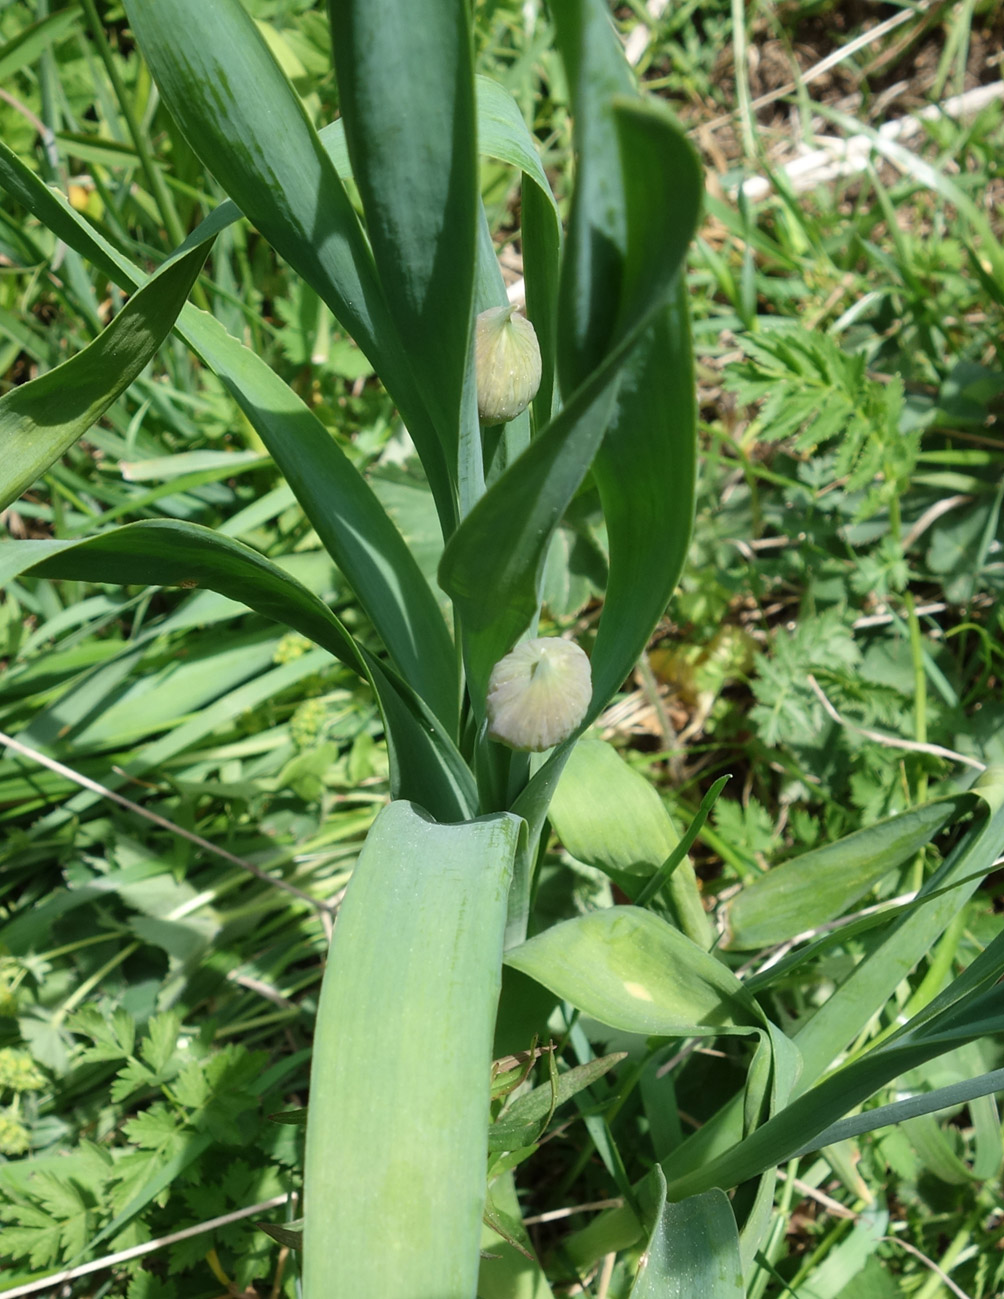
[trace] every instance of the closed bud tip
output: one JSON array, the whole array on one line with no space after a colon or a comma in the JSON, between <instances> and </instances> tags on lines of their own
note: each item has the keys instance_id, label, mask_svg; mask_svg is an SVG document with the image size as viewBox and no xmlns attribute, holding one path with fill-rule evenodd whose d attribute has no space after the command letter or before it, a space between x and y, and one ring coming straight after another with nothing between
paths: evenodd
<instances>
[{"instance_id":1,"label":"closed bud tip","mask_svg":"<svg viewBox=\"0 0 1004 1299\"><path fill-rule=\"evenodd\" d=\"M532 639L521 643L495 665L489 678L486 706L489 736L513 749L540 752L562 742L576 730L585 716L592 696L591 670L588 656L572 641L551 637Z\"/></svg>"},{"instance_id":2,"label":"closed bud tip","mask_svg":"<svg viewBox=\"0 0 1004 1299\"><path fill-rule=\"evenodd\" d=\"M478 410L482 424L495 424L508 422L524 411L536 394L541 381L541 357L534 328L528 319L515 313L515 306L491 308L479 314L476 320L475 345Z\"/></svg>"}]
</instances>

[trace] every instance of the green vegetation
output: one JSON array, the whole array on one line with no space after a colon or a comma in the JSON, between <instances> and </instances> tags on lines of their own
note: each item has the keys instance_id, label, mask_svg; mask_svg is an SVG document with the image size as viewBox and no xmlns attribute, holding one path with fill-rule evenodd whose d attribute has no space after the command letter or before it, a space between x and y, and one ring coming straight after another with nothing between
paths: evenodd
<instances>
[{"instance_id":1,"label":"green vegetation","mask_svg":"<svg viewBox=\"0 0 1004 1299\"><path fill-rule=\"evenodd\" d=\"M999 1196L1004 1012L1001 471L1004 461L1004 98L993 89L1004 30L1001 0L892 11L880 23L845 3L626 5L480 0L472 8L443 0L216 0L0 3L0 487L6 531L0 556L0 1294L46 1293L64 1268L70 1295L543 1299L547 1296L995 1296L1004 1292L1004 1229ZM491 667L525 634L573 638L590 653L594 692L581 729L547 756L515 752L487 738L484 703ZM543 361L534 404L507 425L478 429L471 323L521 275ZM853 170L803 186L794 160L821 137L858 141Z\"/></svg>"}]
</instances>

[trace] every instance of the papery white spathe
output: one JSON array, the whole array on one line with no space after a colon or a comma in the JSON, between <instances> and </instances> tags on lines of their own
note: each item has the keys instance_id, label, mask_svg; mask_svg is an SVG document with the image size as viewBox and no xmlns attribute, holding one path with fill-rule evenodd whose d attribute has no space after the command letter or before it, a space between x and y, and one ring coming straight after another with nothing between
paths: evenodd
<instances>
[{"instance_id":1,"label":"papery white spathe","mask_svg":"<svg viewBox=\"0 0 1004 1299\"><path fill-rule=\"evenodd\" d=\"M592 694L591 668L588 657L575 642L555 637L544 637L522 642L495 665L489 679L486 703L489 736L513 749L538 752L551 748L571 735L584 719Z\"/></svg>"},{"instance_id":2,"label":"papery white spathe","mask_svg":"<svg viewBox=\"0 0 1004 1299\"><path fill-rule=\"evenodd\" d=\"M515 306L489 308L477 316L475 331L475 353L478 409L482 424L496 424L508 422L525 410L537 392L541 381L542 363L535 331L529 320L515 312Z\"/></svg>"}]
</instances>

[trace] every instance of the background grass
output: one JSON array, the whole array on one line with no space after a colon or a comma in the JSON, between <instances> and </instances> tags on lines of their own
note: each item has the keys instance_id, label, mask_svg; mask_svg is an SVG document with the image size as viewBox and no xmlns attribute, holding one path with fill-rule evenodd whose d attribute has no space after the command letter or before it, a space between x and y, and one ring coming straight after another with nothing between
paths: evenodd
<instances>
[{"instance_id":1,"label":"background grass","mask_svg":"<svg viewBox=\"0 0 1004 1299\"><path fill-rule=\"evenodd\" d=\"M797 191L793 163L820 134L845 139L1000 80L1004 6L965 2L903 9L845 4L620 6L614 14L644 82L673 105L705 157L710 199L688 272L701 386L703 460L696 534L682 589L636 675L599 724L686 824L717 776L731 776L693 850L709 910L786 858L973 780L971 763L1001 764L1001 414L1004 409L1004 102L999 95L861 155L862 169ZM87 1248L120 1250L298 1189L300 1128L269 1116L303 1104L311 1026L331 913L387 786L374 705L327 655L218 595L21 580L9 584L0 605L0 730L18 740L0 762L0 1242L6 1287L70 1263ZM963 1107L792 1161L781 1184L776 1233L752 1293L834 1297L842 1293L993 1296L1004 1288L999 1119ZM218 382L174 342L160 360L3 520L11 537L78 536L104 522L171 516L220 528L287 566L365 639L369 631L269 457ZM162 109L120 11L0 4L0 132L125 252L152 268L222 195ZM195 298L256 349L311 406L370 479L430 573L439 558L434 510L393 411L359 351L323 306L244 223L218 238ZM0 370L4 390L55 365L91 340L122 303L114 287L4 198L0 203ZM244 1289L293 1293L294 1263L248 1218L76 1283L76 1292L160 1299ZM568 192L570 129L564 80L541 6L476 4L478 67L511 90L533 130L560 201ZM659 1063L591 1089L629 1175L712 1111L740 1080L740 1056L716 1045L673 1073L678 1116L645 1104ZM589 1215L546 1216L617 1193L594 1148L595 1126L566 1122L520 1174L524 1208L555 1280L571 1280L561 1244ZM548 614L588 642L606 563L597 503L584 489L560 533L569 568L548 571ZM318 125L338 112L322 8L249 2ZM895 1022L924 985L965 964L1002 929L998 877L991 877L866 1037ZM816 1007L858 957L866 940L836 936L773 993L771 1011L784 1024ZM540 914L557 918L611 899L610 884L554 845L542 879ZM506 274L519 277L518 193L506 168L483 163L483 190ZM1000 1066L1000 1045L988 1039L925 1067L919 1089ZM865 905L914 889L948 844L941 842L882 880ZM626 1294L633 1258L590 1280L593 1293ZM111 801L72 772L119 792L161 821ZM577 1028L561 1049L574 1062Z\"/></svg>"}]
</instances>

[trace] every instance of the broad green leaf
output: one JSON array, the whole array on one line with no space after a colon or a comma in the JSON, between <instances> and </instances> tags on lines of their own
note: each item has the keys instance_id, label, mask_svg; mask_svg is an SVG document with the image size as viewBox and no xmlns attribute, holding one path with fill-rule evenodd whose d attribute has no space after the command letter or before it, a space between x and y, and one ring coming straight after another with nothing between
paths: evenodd
<instances>
[{"instance_id":1,"label":"broad green leaf","mask_svg":"<svg viewBox=\"0 0 1004 1299\"><path fill-rule=\"evenodd\" d=\"M679 267L695 228L703 189L697 157L661 103L639 100L607 7L599 0L557 0L553 7L557 38L571 86L577 160L576 181L563 260L559 296L558 373L563 392L572 392L665 296L667 283Z\"/></svg>"},{"instance_id":2,"label":"broad green leaf","mask_svg":"<svg viewBox=\"0 0 1004 1299\"><path fill-rule=\"evenodd\" d=\"M633 1033L666 1036L699 1036L759 1030L765 1023L761 1012L732 973L717 960L653 913L631 907L613 907L560 923L505 953L506 964L518 969L582 1011L605 1024Z\"/></svg>"},{"instance_id":3,"label":"broad green leaf","mask_svg":"<svg viewBox=\"0 0 1004 1299\"><path fill-rule=\"evenodd\" d=\"M314 415L256 354L233 339L217 321L189 305L183 309L176 327L182 337L224 381L262 437L324 543L379 632L397 668L451 732L456 725L459 691L453 646L432 591L417 569L414 558L369 488ZM98 234L58 193L50 189L0 142L0 185L63 239L119 283L131 288L141 282L141 273ZM197 244L231 220L222 204L192 235L188 243Z\"/></svg>"},{"instance_id":4,"label":"broad green leaf","mask_svg":"<svg viewBox=\"0 0 1004 1299\"><path fill-rule=\"evenodd\" d=\"M837 1120L844 1113L891 1078L968 1040L1004 1026L1002 1016L975 1026L964 1018L978 995L995 986L1000 958L996 949L958 976L963 998L972 993L974 999L961 1007L963 1022L954 1033L910 1043L894 1057L874 1050L857 1062L863 1070L849 1077L843 1068L832 1075L826 1091L798 1109L777 1109L784 1121L772 1120L766 1141L761 1127L743 1142L744 1094L736 1095L663 1163L672 1197L683 1198L713 1186L730 1186L766 1170L800 1151L791 1139L801 1124L805 1152L869 1129L854 1127L858 1119ZM918 905L896 917L828 1000L793 1037L804 1064L795 1091L812 1089L828 1066L865 1027L931 947L1004 850L1004 788L999 771L990 771L974 785L987 810L963 835L952 854L925 884ZM624 1247L637 1238L638 1226L629 1209L611 1213L573 1237L567 1248L579 1267L583 1267L610 1249ZM933 1013L956 1004L959 996L953 985L930 1005ZM1001 1089L996 1076L980 1084L976 1096ZM922 1027L932 1016L920 1011L912 1027ZM919 1107L908 1113L927 1112Z\"/></svg>"},{"instance_id":5,"label":"broad green leaf","mask_svg":"<svg viewBox=\"0 0 1004 1299\"><path fill-rule=\"evenodd\" d=\"M723 1191L715 1189L677 1203L667 1202L665 1178L657 1167L654 1182L656 1190L646 1215L650 1223L646 1244L629 1299L735 1299L744 1299L745 1293L736 1222L729 1200Z\"/></svg>"},{"instance_id":6,"label":"broad green leaf","mask_svg":"<svg viewBox=\"0 0 1004 1299\"><path fill-rule=\"evenodd\" d=\"M445 818L469 816L475 803L470 773L451 742L405 685L394 679L372 655L358 647L326 604L252 548L197 525L165 520L138 523L82 541L8 542L0 551L0 585L18 573L29 569L39 575L123 584L202 585L239 600L268 617L302 632L337 656L373 686L387 725L395 795L420 797Z\"/></svg>"},{"instance_id":7,"label":"broad green leaf","mask_svg":"<svg viewBox=\"0 0 1004 1299\"><path fill-rule=\"evenodd\" d=\"M939 869L926 881L912 907L893 922L885 939L874 944L826 1003L809 1020L796 1036L805 1061L804 1085L810 1085L863 1029L880 1007L884 1006L900 982L925 956L1004 850L1004 772L991 768L971 788L987 812L967 829Z\"/></svg>"},{"instance_id":8,"label":"broad green leaf","mask_svg":"<svg viewBox=\"0 0 1004 1299\"><path fill-rule=\"evenodd\" d=\"M215 319L193 308L183 315L179 330L221 378L268 447L323 542L383 640L396 667L451 733L457 725L459 690L454 646L435 596L406 544L369 485L310 409L254 352L234 340Z\"/></svg>"},{"instance_id":9,"label":"broad green leaf","mask_svg":"<svg viewBox=\"0 0 1004 1299\"><path fill-rule=\"evenodd\" d=\"M580 740L566 763L551 800L549 814L554 830L572 857L614 875L652 877L676 847L680 839L655 787L626 763L608 743L587 737ZM679 926L692 940L705 947L710 946L710 929L690 861L682 860L665 888Z\"/></svg>"},{"instance_id":10,"label":"broad green leaf","mask_svg":"<svg viewBox=\"0 0 1004 1299\"><path fill-rule=\"evenodd\" d=\"M593 462L593 477L599 490L608 537L609 569L605 597L592 657L596 703L608 700L631 672L675 591L691 540L696 474L696 402L685 283L680 277L667 308L661 312L632 355L622 375L611 424Z\"/></svg>"},{"instance_id":11,"label":"broad green leaf","mask_svg":"<svg viewBox=\"0 0 1004 1299\"><path fill-rule=\"evenodd\" d=\"M967 793L936 800L853 833L836 842L777 865L737 894L726 908L730 947L742 949L763 947L783 942L839 916L886 874L909 860L947 825L974 804L974 795Z\"/></svg>"},{"instance_id":12,"label":"broad green leaf","mask_svg":"<svg viewBox=\"0 0 1004 1299\"><path fill-rule=\"evenodd\" d=\"M480 717L483 713L485 693L492 666L510 650L536 614L539 586L551 534L586 473L605 430L611 407L611 366L590 381L479 500L447 544L439 569L439 583L452 598L461 616L472 699Z\"/></svg>"},{"instance_id":13,"label":"broad green leaf","mask_svg":"<svg viewBox=\"0 0 1004 1299\"><path fill-rule=\"evenodd\" d=\"M589 865L648 878L679 843L679 836L655 787L622 759L609 743L585 736L576 746L566 764L551 801L550 817L557 835L572 856Z\"/></svg>"},{"instance_id":14,"label":"broad green leaf","mask_svg":"<svg viewBox=\"0 0 1004 1299\"><path fill-rule=\"evenodd\" d=\"M561 387L567 394L577 388L609 351L621 296L628 223L623 165L612 108L615 98L634 93L633 77L613 29L611 15L601 0L558 0L551 6L559 46L569 83L577 160L575 185L560 277L557 368Z\"/></svg>"},{"instance_id":15,"label":"broad green leaf","mask_svg":"<svg viewBox=\"0 0 1004 1299\"><path fill-rule=\"evenodd\" d=\"M804 1062L799 1087L804 1090L817 1082L827 1068L866 1027L906 977L927 954L1004 850L1004 791L999 772L988 772L972 789L984 805L977 820L967 828L949 857L925 884L917 901L908 909L896 914L883 931L872 936L867 952L828 999L793 1035ZM742 1137L742 1109L739 1097L733 1099L675 1152L667 1174L680 1175L705 1166L715 1156L728 1151Z\"/></svg>"},{"instance_id":16,"label":"broad green leaf","mask_svg":"<svg viewBox=\"0 0 1004 1299\"><path fill-rule=\"evenodd\" d=\"M16 499L89 429L120 394L138 377L169 333L207 256L207 245L201 244L162 267L133 297L99 336L72 359L31 381L14 388L0 398L0 509Z\"/></svg>"},{"instance_id":17,"label":"broad green leaf","mask_svg":"<svg viewBox=\"0 0 1004 1299\"><path fill-rule=\"evenodd\" d=\"M369 834L342 907L327 963L317 1015L307 1133L304 1286L306 1295L379 1295L383 1299L427 1299L429 1295L472 1296L476 1291L485 1182L485 1157L493 1023L500 984L500 960L509 881L521 824L508 813L458 825L438 825L412 805L398 801L383 811Z\"/></svg>"},{"instance_id":18,"label":"broad green leaf","mask_svg":"<svg viewBox=\"0 0 1004 1299\"><path fill-rule=\"evenodd\" d=\"M557 206L548 180L532 137L525 123L515 100L508 90L498 82L482 75L475 77L478 123L478 147L480 152L517 168L533 183L548 203L555 235L560 235L560 225Z\"/></svg>"},{"instance_id":19,"label":"broad green leaf","mask_svg":"<svg viewBox=\"0 0 1004 1299\"><path fill-rule=\"evenodd\" d=\"M366 354L397 403L424 463L445 526L451 526L455 508L444 451L416 383L412 368L378 278L369 245L339 177L299 99L240 0L217 0L208 11L201 0L127 0L125 12L169 109L190 144L244 214L323 299Z\"/></svg>"},{"instance_id":20,"label":"broad green leaf","mask_svg":"<svg viewBox=\"0 0 1004 1299\"><path fill-rule=\"evenodd\" d=\"M432 411L451 466L456 464L461 422L477 424L472 403L462 408L469 355L478 195L474 87L469 10L464 0L441 0L434 4L402 6L394 0L332 0L329 6L340 105L354 176L363 204L370 243L385 298L427 406Z\"/></svg>"},{"instance_id":21,"label":"broad green leaf","mask_svg":"<svg viewBox=\"0 0 1004 1299\"><path fill-rule=\"evenodd\" d=\"M652 212L660 206L635 183L625 186L629 270L622 297L605 304L621 323L608 336L611 349L585 371L587 377L562 410L524 453L484 495L448 543L440 569L440 582L458 605L465 632L465 654L475 706L479 708L490 669L530 624L536 611L547 549L556 526L587 472L610 422L620 370L670 296L699 208L699 176L691 149L666 113L648 105L620 100L611 110L625 173L659 176L667 166L674 174L663 183L660 199L669 196L671 238ZM621 594L631 623L610 638L616 649L601 651L601 686L610 692L623 678L624 644L640 649L662 610L650 615L650 600L641 600L646 625L635 611L639 596ZM660 575L659 592L674 585L689 535L692 505L685 476L678 499L684 514L683 529L674 522L668 567ZM594 719L610 696L595 690L588 720ZM683 430L682 445L687 448L692 472L692 423ZM664 398L678 414L679 398L675 391ZM656 435L666 437L667 420L660 418ZM683 382L678 365L673 365L672 381ZM623 535L632 535L625 520ZM662 464L663 452L652 453Z\"/></svg>"}]
</instances>

